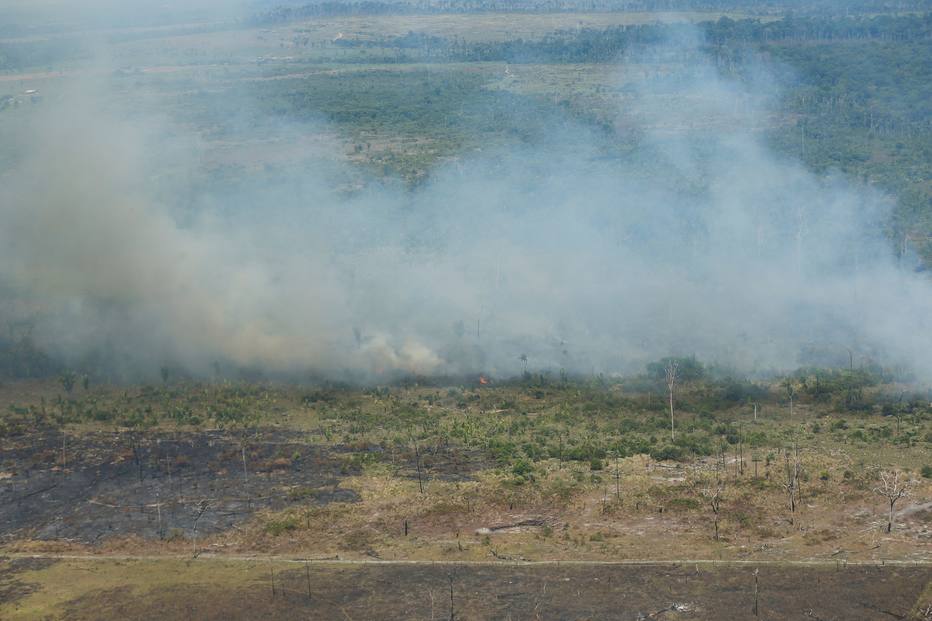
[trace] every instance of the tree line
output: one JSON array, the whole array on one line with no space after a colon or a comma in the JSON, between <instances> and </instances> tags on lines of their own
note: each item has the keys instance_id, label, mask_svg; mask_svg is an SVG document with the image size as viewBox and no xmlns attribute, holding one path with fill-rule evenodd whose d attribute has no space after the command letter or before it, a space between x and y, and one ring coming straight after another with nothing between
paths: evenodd
<instances>
[{"instance_id":1,"label":"tree line","mask_svg":"<svg viewBox=\"0 0 932 621\"><path fill-rule=\"evenodd\" d=\"M789 12L806 15L858 15L894 12L913 12L927 10L929 5L922 0L848 0L842 4L834 0L361 0L344 2L333 0L324 0L297 5L282 5L255 12L248 21L254 25L264 25L322 17L397 15L492 13L543 13L692 11L745 12L779 15Z\"/></svg>"},{"instance_id":2,"label":"tree line","mask_svg":"<svg viewBox=\"0 0 932 621\"><path fill-rule=\"evenodd\" d=\"M519 39L474 42L411 32L401 36L389 36L364 39L342 39L336 44L347 47L390 48L405 50L408 61L426 60L438 62L504 61L514 63L585 63L618 61L620 55L635 47L660 43L673 37L689 35L697 28L709 48L734 48L752 44L762 45L790 42L822 43L826 42L865 41L905 43L924 43L932 40L932 12L923 15L829 18L788 16L774 21L751 19L734 20L726 17L697 24L637 24L600 28L562 29L539 39Z\"/></svg>"}]
</instances>

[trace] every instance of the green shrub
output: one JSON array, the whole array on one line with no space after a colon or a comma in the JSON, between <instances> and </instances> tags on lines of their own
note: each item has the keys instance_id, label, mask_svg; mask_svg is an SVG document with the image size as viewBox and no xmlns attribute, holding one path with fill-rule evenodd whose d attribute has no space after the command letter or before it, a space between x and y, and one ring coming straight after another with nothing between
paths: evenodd
<instances>
[{"instance_id":1,"label":"green shrub","mask_svg":"<svg viewBox=\"0 0 932 621\"><path fill-rule=\"evenodd\" d=\"M531 461L523 457L521 457L512 462L511 471L516 483L520 484L534 479L534 467Z\"/></svg>"},{"instance_id":2,"label":"green shrub","mask_svg":"<svg viewBox=\"0 0 932 621\"><path fill-rule=\"evenodd\" d=\"M677 497L668 501L667 506L669 509L692 510L697 510L700 506L699 501L693 498L685 497Z\"/></svg>"},{"instance_id":3,"label":"green shrub","mask_svg":"<svg viewBox=\"0 0 932 621\"><path fill-rule=\"evenodd\" d=\"M278 536L286 532L295 531L298 527L298 519L293 516L288 516L277 520L272 520L265 525L265 532L273 536Z\"/></svg>"},{"instance_id":4,"label":"green shrub","mask_svg":"<svg viewBox=\"0 0 932 621\"><path fill-rule=\"evenodd\" d=\"M165 537L166 541L173 542L183 541L185 539L184 530L176 528L172 528L169 532Z\"/></svg>"},{"instance_id":5,"label":"green shrub","mask_svg":"<svg viewBox=\"0 0 932 621\"><path fill-rule=\"evenodd\" d=\"M651 458L658 461L671 460L675 461L682 459L684 455L684 451L682 447L667 444L661 447L653 448L650 452Z\"/></svg>"}]
</instances>

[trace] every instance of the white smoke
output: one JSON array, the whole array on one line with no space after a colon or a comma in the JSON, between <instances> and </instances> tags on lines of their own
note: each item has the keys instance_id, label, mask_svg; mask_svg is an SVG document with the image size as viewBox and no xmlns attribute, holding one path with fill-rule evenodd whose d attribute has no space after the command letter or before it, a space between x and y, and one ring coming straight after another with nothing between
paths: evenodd
<instances>
[{"instance_id":1,"label":"white smoke","mask_svg":"<svg viewBox=\"0 0 932 621\"><path fill-rule=\"evenodd\" d=\"M586 372L628 371L664 354L692 354L749 372L795 367L806 347L862 355L932 375L932 289L927 281L896 266L883 227L893 199L840 177L822 178L768 148L763 134L777 90L764 71L742 84L725 78L697 54L695 42L677 43L649 52L693 59L680 70L644 80L618 116L641 137L636 153L620 158L604 158L602 138L570 122L537 144L479 155L434 171L427 185L410 192L373 182L351 195L338 188L333 162L271 181L261 176L237 184L237 197L195 194L178 170L198 170L204 147L167 118L107 109L106 85L79 82L13 137L21 156L0 180L0 275L7 316L33 315L41 344L75 362L95 356L113 367L149 374L165 363L206 374L215 363L291 372L370 378L412 373L520 372L526 355L531 367ZM629 67L648 60L628 58Z\"/></svg>"}]
</instances>

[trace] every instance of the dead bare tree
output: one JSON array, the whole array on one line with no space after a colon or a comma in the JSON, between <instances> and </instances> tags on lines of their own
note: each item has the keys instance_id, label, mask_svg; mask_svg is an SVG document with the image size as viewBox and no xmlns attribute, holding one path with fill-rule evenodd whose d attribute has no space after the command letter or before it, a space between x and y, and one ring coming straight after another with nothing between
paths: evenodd
<instances>
[{"instance_id":1,"label":"dead bare tree","mask_svg":"<svg viewBox=\"0 0 932 621\"><path fill-rule=\"evenodd\" d=\"M738 442L737 446L738 450L738 474L743 476L744 472L745 463L744 454L744 447L743 436L741 432L740 423L739 425Z\"/></svg>"},{"instance_id":2,"label":"dead bare tree","mask_svg":"<svg viewBox=\"0 0 932 621\"><path fill-rule=\"evenodd\" d=\"M802 469L800 455L800 450L798 442L794 442L794 454L795 466L797 470L797 481L796 486L797 498L797 502L800 506L802 503L802 477L801 479Z\"/></svg>"},{"instance_id":3,"label":"dead bare tree","mask_svg":"<svg viewBox=\"0 0 932 621\"><path fill-rule=\"evenodd\" d=\"M206 500L202 500L199 507L193 523L193 537L192 541L193 551L193 557L197 558L198 555L197 550L197 527L199 521L208 508L210 503Z\"/></svg>"},{"instance_id":4,"label":"dead bare tree","mask_svg":"<svg viewBox=\"0 0 932 621\"><path fill-rule=\"evenodd\" d=\"M307 588L307 592L308 600L312 600L311 582L308 559L305 559L305 572Z\"/></svg>"},{"instance_id":5,"label":"dead bare tree","mask_svg":"<svg viewBox=\"0 0 932 621\"><path fill-rule=\"evenodd\" d=\"M676 360L671 358L668 362L665 368L665 377L668 390L671 421L671 440L675 441L674 395L674 390L677 378L678 364Z\"/></svg>"},{"instance_id":6,"label":"dead bare tree","mask_svg":"<svg viewBox=\"0 0 932 621\"><path fill-rule=\"evenodd\" d=\"M790 377L784 381L783 386L787 396L789 405L789 414L791 420L794 414L794 399L796 395L796 386Z\"/></svg>"},{"instance_id":7,"label":"dead bare tree","mask_svg":"<svg viewBox=\"0 0 932 621\"><path fill-rule=\"evenodd\" d=\"M424 489L423 482L421 466L421 458L418 443L414 441L415 458L416 464L416 469L418 480L419 490L420 494L424 494Z\"/></svg>"},{"instance_id":8,"label":"dead bare tree","mask_svg":"<svg viewBox=\"0 0 932 621\"><path fill-rule=\"evenodd\" d=\"M715 483L706 487L702 488L701 492L703 496L708 502L713 515L714 531L714 540L719 541L719 524L721 505L725 489L724 482L717 477Z\"/></svg>"},{"instance_id":9,"label":"dead bare tree","mask_svg":"<svg viewBox=\"0 0 932 621\"><path fill-rule=\"evenodd\" d=\"M123 411L115 422L120 435L126 431L136 467L139 485L143 483L144 469L143 450L146 440L148 431L154 427L158 421L151 408L140 409L136 408Z\"/></svg>"},{"instance_id":10,"label":"dead bare tree","mask_svg":"<svg viewBox=\"0 0 932 621\"><path fill-rule=\"evenodd\" d=\"M450 603L449 621L455 621L454 593L454 578L452 574L448 574L449 587Z\"/></svg>"},{"instance_id":11,"label":"dead bare tree","mask_svg":"<svg viewBox=\"0 0 932 621\"><path fill-rule=\"evenodd\" d=\"M619 458L619 454L616 452L614 456L614 461L615 469L614 467L615 490L616 502L620 500L620 477Z\"/></svg>"},{"instance_id":12,"label":"dead bare tree","mask_svg":"<svg viewBox=\"0 0 932 621\"><path fill-rule=\"evenodd\" d=\"M921 620L932 620L932 603L926 604L924 603L919 605L915 618Z\"/></svg>"},{"instance_id":13,"label":"dead bare tree","mask_svg":"<svg viewBox=\"0 0 932 621\"><path fill-rule=\"evenodd\" d=\"M160 495L158 491L156 491L156 504L157 514L158 534L160 539L163 539L163 533L161 515L161 506Z\"/></svg>"},{"instance_id":14,"label":"dead bare tree","mask_svg":"<svg viewBox=\"0 0 932 621\"><path fill-rule=\"evenodd\" d=\"M66 444L67 432L68 414L66 410L65 402L59 394L57 401L58 408L52 416L55 425L60 432L62 437L61 448L61 471L64 475L67 466L66 451ZM46 417L46 411L44 398L43 397L41 410L44 418Z\"/></svg>"},{"instance_id":15,"label":"dead bare tree","mask_svg":"<svg viewBox=\"0 0 932 621\"><path fill-rule=\"evenodd\" d=\"M891 533L895 517L895 506L898 501L903 498L909 497L911 493L911 489L915 482L909 478L899 470L881 471L879 475L880 479L880 484L874 488L875 492L888 500L889 504L889 517L886 532Z\"/></svg>"},{"instance_id":16,"label":"dead bare tree","mask_svg":"<svg viewBox=\"0 0 932 621\"><path fill-rule=\"evenodd\" d=\"M243 469L244 484L248 484L248 475L246 453L246 443L245 438L241 444L241 454Z\"/></svg>"},{"instance_id":17,"label":"dead bare tree","mask_svg":"<svg viewBox=\"0 0 932 621\"><path fill-rule=\"evenodd\" d=\"M788 497L789 505L791 512L791 523L795 524L795 516L801 468L798 445L794 445L793 460L791 464L789 449L784 449L784 456L786 480L783 485Z\"/></svg>"}]
</instances>

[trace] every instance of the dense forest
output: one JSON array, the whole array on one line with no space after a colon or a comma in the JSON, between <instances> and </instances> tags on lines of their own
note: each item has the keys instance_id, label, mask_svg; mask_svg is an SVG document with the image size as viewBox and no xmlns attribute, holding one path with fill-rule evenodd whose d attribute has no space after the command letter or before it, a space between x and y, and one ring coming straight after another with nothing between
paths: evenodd
<instances>
[{"instance_id":1,"label":"dense forest","mask_svg":"<svg viewBox=\"0 0 932 621\"><path fill-rule=\"evenodd\" d=\"M322 0L314 2L301 0L291 3L276 2L272 6L256 12L250 20L257 24L269 24L325 16L366 15L409 15L420 14L497 12L504 13L579 12L643 12L666 11L748 11L781 15L788 11L810 15L842 15L924 11L930 7L926 0L851 0L845 3L834 0L362 0L346 2L334 0Z\"/></svg>"},{"instance_id":2,"label":"dense forest","mask_svg":"<svg viewBox=\"0 0 932 621\"><path fill-rule=\"evenodd\" d=\"M541 39L470 42L411 32L406 35L369 39L340 39L339 46L381 48L399 48L406 51L405 60L456 61L494 61L546 63L562 62L581 63L618 61L621 54L634 47L652 44L692 31L693 25L653 23L620 26L603 29L582 28L557 31ZM851 41L918 43L932 40L932 12L922 15L837 18L804 18L789 16L773 21L753 19L735 20L723 17L715 21L701 22L698 27L708 46L721 55L753 45L758 46L782 43L829 43Z\"/></svg>"}]
</instances>

